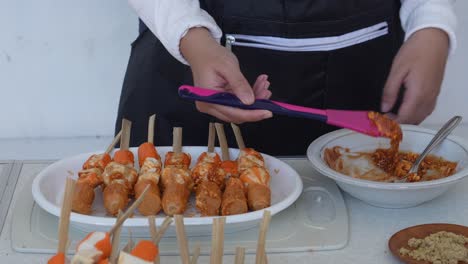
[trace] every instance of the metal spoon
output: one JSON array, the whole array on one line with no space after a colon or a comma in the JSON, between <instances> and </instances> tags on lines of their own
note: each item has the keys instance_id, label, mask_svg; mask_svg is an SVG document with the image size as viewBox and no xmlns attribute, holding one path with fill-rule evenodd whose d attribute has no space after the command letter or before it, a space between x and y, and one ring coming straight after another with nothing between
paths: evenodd
<instances>
[{"instance_id":1,"label":"metal spoon","mask_svg":"<svg viewBox=\"0 0 468 264\"><path fill-rule=\"evenodd\" d=\"M461 116L455 116L448 121L436 134L428 145L424 150L419 156L413 164L406 176L400 179L395 181L397 183L406 182L408 176L412 173L417 173L420 164L424 159L432 150L443 142L443 141L453 130L461 122L462 118Z\"/></svg>"}]
</instances>

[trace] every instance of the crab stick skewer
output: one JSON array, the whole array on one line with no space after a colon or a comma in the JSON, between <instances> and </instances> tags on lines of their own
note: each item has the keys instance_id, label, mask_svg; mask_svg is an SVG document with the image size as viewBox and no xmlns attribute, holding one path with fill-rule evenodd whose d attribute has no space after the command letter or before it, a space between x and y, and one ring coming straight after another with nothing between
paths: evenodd
<instances>
[{"instance_id":1,"label":"crab stick skewer","mask_svg":"<svg viewBox=\"0 0 468 264\"><path fill-rule=\"evenodd\" d=\"M68 230L70 218L72 203L72 197L73 191L75 187L75 181L67 177L66 182L64 196L62 205L60 218L59 225L59 237L57 254L53 256L53 257L49 259L48 264L65 264L66 258L65 256L66 252L68 237Z\"/></svg>"},{"instance_id":2,"label":"crab stick skewer","mask_svg":"<svg viewBox=\"0 0 468 264\"><path fill-rule=\"evenodd\" d=\"M218 154L214 152L215 132L215 128L213 123L210 123L209 127L208 148L207 152L203 152L198 159L196 164L192 171L192 175L195 185L194 187L196 192L196 207L200 212L202 216L210 216L219 215L219 209L221 205L221 191L224 187L224 176L216 172L221 162Z\"/></svg>"},{"instance_id":3,"label":"crab stick skewer","mask_svg":"<svg viewBox=\"0 0 468 264\"><path fill-rule=\"evenodd\" d=\"M134 166L134 155L129 149L130 132L131 128L131 122L125 119L122 122L122 133L120 150L116 151L114 155L114 161L109 163L106 167L103 173L103 180L105 185L103 193L104 206L108 214L116 216L119 210L123 210L127 205L129 200L129 196L132 194L134 185L136 182L138 174Z\"/></svg>"},{"instance_id":4,"label":"crab stick skewer","mask_svg":"<svg viewBox=\"0 0 468 264\"><path fill-rule=\"evenodd\" d=\"M234 124L231 124L238 144L240 149L238 160L238 169L240 173L240 180L243 182L247 192L247 197L249 209L253 211L263 209L271 205L271 191L269 186L270 180L270 176L267 169L266 171L264 159L260 153L251 148L246 148L243 142L241 132L238 126Z\"/></svg>"},{"instance_id":5,"label":"crab stick skewer","mask_svg":"<svg viewBox=\"0 0 468 264\"><path fill-rule=\"evenodd\" d=\"M151 215L156 215L161 209L161 196L159 186L158 187L162 168L161 159L153 143L154 139L154 131L155 115L153 115L149 118L148 131L148 141L140 145L138 149L138 155L140 170L137 182L134 187L136 197L138 198L146 185L150 184L150 190L146 197L141 204L138 209L141 214L146 216Z\"/></svg>"},{"instance_id":6,"label":"crab stick skewer","mask_svg":"<svg viewBox=\"0 0 468 264\"><path fill-rule=\"evenodd\" d=\"M95 195L94 191L96 187L101 185L103 183L102 174L105 168L112 160L109 154L112 150L117 142L120 138L122 132L119 132L114 139L105 152L101 154L94 154L89 157L82 166L82 170L78 172L78 179L73 194L72 211L83 214L90 214L92 211L92 205L94 201Z\"/></svg>"},{"instance_id":7,"label":"crab stick skewer","mask_svg":"<svg viewBox=\"0 0 468 264\"><path fill-rule=\"evenodd\" d=\"M142 201L146 194L150 186L147 186L141 196L119 217L114 225L109 232L93 232L88 234L77 246L76 250L76 254L72 260L71 264L90 263L101 263L106 261L110 257L112 250L112 241L111 237L113 237L127 218L129 217Z\"/></svg>"},{"instance_id":8,"label":"crab stick skewer","mask_svg":"<svg viewBox=\"0 0 468 264\"><path fill-rule=\"evenodd\" d=\"M182 128L176 126L174 129L173 142L173 152L169 152L166 156L165 163L165 167L161 175L161 184L164 190L162 197L162 206L163 210L167 215L172 216L176 214L182 214L186 209L190 193L193 187L193 182L188 168L190 164L191 158L189 154L182 152Z\"/></svg>"},{"instance_id":9,"label":"crab stick skewer","mask_svg":"<svg viewBox=\"0 0 468 264\"><path fill-rule=\"evenodd\" d=\"M150 264L159 263L159 251L158 244L160 239L169 226L172 221L169 217L166 217L159 231L157 233L154 216L151 216L148 218L149 222L151 236L151 240L142 240L138 242L136 246L132 249L130 253L125 252L121 252L119 257L118 264Z\"/></svg>"}]
</instances>

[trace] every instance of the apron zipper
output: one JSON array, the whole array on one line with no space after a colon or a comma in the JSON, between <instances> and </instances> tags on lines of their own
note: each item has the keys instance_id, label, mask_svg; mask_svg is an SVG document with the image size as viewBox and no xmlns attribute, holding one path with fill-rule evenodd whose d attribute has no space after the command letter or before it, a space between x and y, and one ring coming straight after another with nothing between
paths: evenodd
<instances>
[{"instance_id":1,"label":"apron zipper","mask_svg":"<svg viewBox=\"0 0 468 264\"><path fill-rule=\"evenodd\" d=\"M347 47L375 39L388 34L388 22L382 22L372 26L346 33L338 36L309 38L286 38L266 36L259 36L239 34L226 34L226 48L231 50L233 46L239 46L275 50L297 52L326 51L334 50Z\"/></svg>"},{"instance_id":2,"label":"apron zipper","mask_svg":"<svg viewBox=\"0 0 468 264\"><path fill-rule=\"evenodd\" d=\"M232 46L235 41L235 37L233 35L227 34L226 36L226 40L225 47L230 51L232 50Z\"/></svg>"}]
</instances>

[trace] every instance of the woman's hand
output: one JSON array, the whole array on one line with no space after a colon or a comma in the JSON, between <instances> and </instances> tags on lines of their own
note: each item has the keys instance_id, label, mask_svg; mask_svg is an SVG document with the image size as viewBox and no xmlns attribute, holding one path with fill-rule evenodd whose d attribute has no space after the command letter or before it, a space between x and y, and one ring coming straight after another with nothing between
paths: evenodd
<instances>
[{"instance_id":1,"label":"woman's hand","mask_svg":"<svg viewBox=\"0 0 468 264\"><path fill-rule=\"evenodd\" d=\"M382 112L388 112L394 105L397 99L398 93L402 85L406 88L401 106L395 119L400 123L419 124L434 110L439 93L444 74L448 53L449 45L448 36L441 30L433 28L427 28L415 32L402 46L394 59L392 67L383 92L382 104L381 108Z\"/></svg>"},{"instance_id":2,"label":"woman's hand","mask_svg":"<svg viewBox=\"0 0 468 264\"><path fill-rule=\"evenodd\" d=\"M195 85L200 87L220 90L232 92L245 104L252 104L255 98L269 98L272 93L268 90L269 84L266 75L260 75L252 88L241 72L238 61L235 55L224 47L220 45L214 40L206 29L202 28L192 28L181 41L180 48L182 54L191 66ZM201 112L209 114L227 122L241 123L246 122L253 122L272 117L272 112L265 110L245 110L224 106L200 102L196 102L197 109Z\"/></svg>"}]
</instances>

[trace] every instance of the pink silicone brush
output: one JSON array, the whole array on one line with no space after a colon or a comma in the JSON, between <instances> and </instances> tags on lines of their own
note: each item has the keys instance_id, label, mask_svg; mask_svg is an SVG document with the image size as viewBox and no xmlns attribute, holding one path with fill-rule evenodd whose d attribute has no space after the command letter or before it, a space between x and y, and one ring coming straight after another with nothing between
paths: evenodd
<instances>
[{"instance_id":1,"label":"pink silicone brush","mask_svg":"<svg viewBox=\"0 0 468 264\"><path fill-rule=\"evenodd\" d=\"M245 109L261 109L268 110L275 114L306 118L317 120L339 127L346 128L365 134L376 137L381 136L380 132L373 122L369 119L368 115L369 111L348 111L350 110L317 109L300 106L264 99L257 99L252 105L244 105L234 94L226 92L221 92L214 90L184 85L179 88L179 96L185 99L195 101L200 101Z\"/></svg>"}]
</instances>

